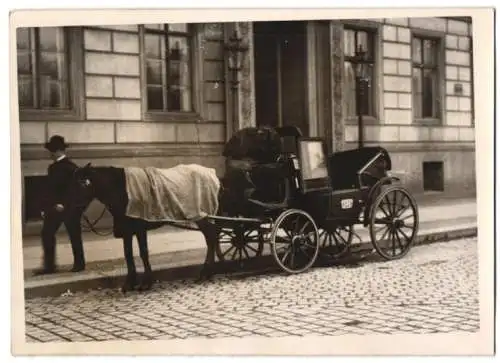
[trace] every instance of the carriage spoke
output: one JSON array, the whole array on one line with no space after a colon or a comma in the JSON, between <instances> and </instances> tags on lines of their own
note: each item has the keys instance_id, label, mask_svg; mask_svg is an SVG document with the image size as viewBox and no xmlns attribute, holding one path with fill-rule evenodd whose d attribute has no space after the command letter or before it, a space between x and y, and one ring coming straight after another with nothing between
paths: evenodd
<instances>
[{"instance_id":1,"label":"carriage spoke","mask_svg":"<svg viewBox=\"0 0 500 363\"><path fill-rule=\"evenodd\" d=\"M243 248L243 251L247 258L250 258L250 256L246 248Z\"/></svg>"},{"instance_id":2,"label":"carriage spoke","mask_svg":"<svg viewBox=\"0 0 500 363\"><path fill-rule=\"evenodd\" d=\"M384 239L388 233L389 231L390 233L390 228L387 226L385 226L386 230L385 232L380 239L382 241L384 241Z\"/></svg>"},{"instance_id":3,"label":"carriage spoke","mask_svg":"<svg viewBox=\"0 0 500 363\"><path fill-rule=\"evenodd\" d=\"M401 232L408 244L411 240L412 239L405 234L407 233L405 233L400 229L399 228L399 232Z\"/></svg>"},{"instance_id":4,"label":"carriage spoke","mask_svg":"<svg viewBox=\"0 0 500 363\"><path fill-rule=\"evenodd\" d=\"M332 234L328 234L329 246L332 247L335 241L335 240Z\"/></svg>"},{"instance_id":5,"label":"carriage spoke","mask_svg":"<svg viewBox=\"0 0 500 363\"><path fill-rule=\"evenodd\" d=\"M335 231L334 234L334 236L335 241L340 243L343 244L347 243L346 239L344 239L344 237L339 233L341 232ZM338 240L336 237L335 239L335 235L338 236Z\"/></svg>"},{"instance_id":6,"label":"carriage spoke","mask_svg":"<svg viewBox=\"0 0 500 363\"><path fill-rule=\"evenodd\" d=\"M302 228L299 233L299 234L303 234L306 229L306 226L307 228L310 224L311 225L310 221L307 221Z\"/></svg>"},{"instance_id":7,"label":"carriage spoke","mask_svg":"<svg viewBox=\"0 0 500 363\"><path fill-rule=\"evenodd\" d=\"M230 238L232 238L232 231L221 230L220 233L221 233Z\"/></svg>"},{"instance_id":8,"label":"carriage spoke","mask_svg":"<svg viewBox=\"0 0 500 363\"><path fill-rule=\"evenodd\" d=\"M238 251L238 247L237 249L236 247L231 257L231 258L233 261Z\"/></svg>"},{"instance_id":9,"label":"carriage spoke","mask_svg":"<svg viewBox=\"0 0 500 363\"><path fill-rule=\"evenodd\" d=\"M386 224L382 225L381 227L374 231L375 235L383 229L388 227L387 226Z\"/></svg>"},{"instance_id":10,"label":"carriage spoke","mask_svg":"<svg viewBox=\"0 0 500 363\"><path fill-rule=\"evenodd\" d=\"M395 232L399 246L402 252L404 249L404 247L399 236L398 231L397 229Z\"/></svg>"},{"instance_id":11,"label":"carriage spoke","mask_svg":"<svg viewBox=\"0 0 500 363\"><path fill-rule=\"evenodd\" d=\"M413 212L412 214L405 217L403 218L401 218L399 219L403 221L408 219L414 217Z\"/></svg>"},{"instance_id":12,"label":"carriage spoke","mask_svg":"<svg viewBox=\"0 0 500 363\"><path fill-rule=\"evenodd\" d=\"M392 213L391 213L393 205L392 204L388 195L386 195L384 199L385 199L386 203L384 203L388 206L389 214L386 216L391 217ZM381 205L382 207L382 204Z\"/></svg>"},{"instance_id":13,"label":"carriage spoke","mask_svg":"<svg viewBox=\"0 0 500 363\"><path fill-rule=\"evenodd\" d=\"M386 211L382 204L382 202L379 206L380 210L384 213L387 218L390 218L390 216ZM390 209L390 204L385 203L389 206Z\"/></svg>"},{"instance_id":14,"label":"carriage spoke","mask_svg":"<svg viewBox=\"0 0 500 363\"><path fill-rule=\"evenodd\" d=\"M395 232L393 229L391 232L391 236L392 248L393 256L397 255L396 254L396 243Z\"/></svg>"},{"instance_id":15,"label":"carriage spoke","mask_svg":"<svg viewBox=\"0 0 500 363\"><path fill-rule=\"evenodd\" d=\"M231 250L236 248L236 247L235 245L231 245L231 247L223 253L223 256L226 256Z\"/></svg>"},{"instance_id":16,"label":"carriage spoke","mask_svg":"<svg viewBox=\"0 0 500 363\"><path fill-rule=\"evenodd\" d=\"M343 226L339 228L341 228L341 229L349 234L350 232L350 228Z\"/></svg>"},{"instance_id":17,"label":"carriage spoke","mask_svg":"<svg viewBox=\"0 0 500 363\"><path fill-rule=\"evenodd\" d=\"M258 250L253 247L249 244L248 243L247 248L253 251L257 254L258 254Z\"/></svg>"},{"instance_id":18,"label":"carriage spoke","mask_svg":"<svg viewBox=\"0 0 500 363\"><path fill-rule=\"evenodd\" d=\"M400 204L398 200L398 196L399 192L397 191L395 191L393 201L394 199L393 210L393 216L397 214L397 209L399 209ZM401 204L403 201L404 200L401 200Z\"/></svg>"},{"instance_id":19,"label":"carriage spoke","mask_svg":"<svg viewBox=\"0 0 500 363\"><path fill-rule=\"evenodd\" d=\"M290 258L290 267L293 269L295 266L295 249L293 248L291 249Z\"/></svg>"},{"instance_id":20,"label":"carriage spoke","mask_svg":"<svg viewBox=\"0 0 500 363\"><path fill-rule=\"evenodd\" d=\"M400 208L396 213L396 218L400 218L411 206L410 204L406 205L405 205Z\"/></svg>"}]
</instances>

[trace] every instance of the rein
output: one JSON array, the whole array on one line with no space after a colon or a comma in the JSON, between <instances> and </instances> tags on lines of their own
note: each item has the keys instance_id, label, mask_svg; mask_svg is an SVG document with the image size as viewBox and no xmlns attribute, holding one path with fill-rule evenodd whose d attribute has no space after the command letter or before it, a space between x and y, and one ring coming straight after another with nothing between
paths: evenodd
<instances>
[{"instance_id":1,"label":"rein","mask_svg":"<svg viewBox=\"0 0 500 363\"><path fill-rule=\"evenodd\" d=\"M86 213L82 213L83 221L81 221L86 223L86 227L82 224L82 230L84 226L85 227L89 229L92 232L97 235L103 236L107 236L111 234L112 230L106 233L107 232L102 232L98 231L95 227L98 223L104 216L105 213L107 209L105 205L104 207L101 214L101 215L92 222L85 214Z\"/></svg>"}]
</instances>

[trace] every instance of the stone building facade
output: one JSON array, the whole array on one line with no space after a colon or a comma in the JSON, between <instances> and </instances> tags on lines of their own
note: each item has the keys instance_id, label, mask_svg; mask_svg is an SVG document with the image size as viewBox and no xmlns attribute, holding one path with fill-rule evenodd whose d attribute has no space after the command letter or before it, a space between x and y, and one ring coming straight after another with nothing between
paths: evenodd
<instances>
[{"instance_id":1,"label":"stone building facade","mask_svg":"<svg viewBox=\"0 0 500 363\"><path fill-rule=\"evenodd\" d=\"M42 146L52 134L62 134L72 146L67 153L79 164L170 167L179 163L198 163L216 168L219 174L223 173L222 146L235 129L255 125L297 125L306 135L326 137L331 150L357 148L357 118L355 112L354 76L350 58L356 46L364 46L371 64L371 89L366 109L364 133L367 145L382 145L390 151L396 171L401 171L405 182L414 193L430 190L472 194L475 190L475 161L472 65L472 33L470 20L459 18L404 18L399 19L331 20L295 22L261 22L193 24L163 24L50 28L23 28L17 30L19 103L25 234L39 231L40 221L37 214L37 197L50 161ZM249 48L243 62L238 90L232 92L227 56L223 48L236 27ZM89 210L90 217L100 212L100 206L94 203Z\"/></svg>"}]
</instances>

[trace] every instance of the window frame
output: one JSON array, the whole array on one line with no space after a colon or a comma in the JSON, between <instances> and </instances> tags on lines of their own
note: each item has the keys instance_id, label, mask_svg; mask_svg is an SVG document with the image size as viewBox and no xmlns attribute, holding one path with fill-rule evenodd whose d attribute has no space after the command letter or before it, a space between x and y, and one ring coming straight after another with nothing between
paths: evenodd
<instances>
[{"instance_id":1,"label":"window frame","mask_svg":"<svg viewBox=\"0 0 500 363\"><path fill-rule=\"evenodd\" d=\"M373 78L370 83L371 87L374 115L363 115L363 122L366 124L378 124L384 109L383 102L383 92L381 79L383 79L383 58L381 33L382 33L383 24L378 22L366 20L342 20L342 39L341 37L342 61L341 67L342 73L342 84L345 85L346 83L344 67L345 60L344 47L344 30L348 29L356 31L364 31L372 34L373 44ZM346 108L347 102L343 96L342 105L343 113L346 124L358 124L358 115L350 116L346 114Z\"/></svg>"},{"instance_id":2,"label":"window frame","mask_svg":"<svg viewBox=\"0 0 500 363\"><path fill-rule=\"evenodd\" d=\"M200 85L203 78L202 74L203 70L203 57L201 57L200 46L202 43L200 30L198 24L192 23L187 23L190 36L190 46L191 50L190 59L191 98L193 107L193 111L152 111L148 110L147 93L147 75L145 45L145 36L146 30L144 24L139 24L139 40L140 76L141 98L141 108L143 120L148 121L161 122L192 121L196 121L202 118L203 110L203 92L200 92Z\"/></svg>"},{"instance_id":3,"label":"window frame","mask_svg":"<svg viewBox=\"0 0 500 363\"><path fill-rule=\"evenodd\" d=\"M411 79L412 89L411 87L412 103L412 119L414 123L428 125L438 125L443 124L445 118L446 106L445 98L446 92L445 71L446 59L445 61L446 44L445 39L446 33L429 30L417 29L410 29L410 42ZM437 42L436 49L436 64L435 68L437 73L437 89L439 93L436 99L437 104L438 116L436 117L416 117L415 108L413 102L415 95L415 91L413 87L413 71L415 67L415 63L413 59L414 47L414 38L433 40Z\"/></svg>"},{"instance_id":4,"label":"window frame","mask_svg":"<svg viewBox=\"0 0 500 363\"><path fill-rule=\"evenodd\" d=\"M83 48L83 31L81 27L70 27L64 26L59 28L63 27L68 44L68 48L66 52L68 59L68 72L70 80L68 88L70 96L70 109L63 109L59 110L55 109L21 108L18 99L19 115L20 121L67 121L80 120L84 119L84 94L83 90L84 84L84 80L83 59L84 55ZM16 57L16 83L17 81L17 55ZM38 27L27 27L30 31ZM17 30L16 32L16 48L17 46Z\"/></svg>"}]
</instances>

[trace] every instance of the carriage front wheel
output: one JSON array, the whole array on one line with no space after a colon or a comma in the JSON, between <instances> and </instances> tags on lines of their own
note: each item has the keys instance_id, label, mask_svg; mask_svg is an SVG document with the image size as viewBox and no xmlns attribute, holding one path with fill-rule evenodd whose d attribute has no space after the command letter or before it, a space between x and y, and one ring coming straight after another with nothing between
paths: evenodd
<instances>
[{"instance_id":1,"label":"carriage front wheel","mask_svg":"<svg viewBox=\"0 0 500 363\"><path fill-rule=\"evenodd\" d=\"M270 239L271 251L276 261L281 268L288 273L295 274L303 272L310 268L314 263L318 255L319 247L320 246L318 229L314 221L310 215L303 211L296 209L290 209L282 213L276 220L273 226Z\"/></svg>"},{"instance_id":2,"label":"carriage front wheel","mask_svg":"<svg viewBox=\"0 0 500 363\"><path fill-rule=\"evenodd\" d=\"M404 188L400 186L391 186L381 192L375 200L371 208L370 217L370 223L369 227L371 240L378 253L386 260L394 260L404 257L409 251L417 235L419 223L418 208L415 200L409 192Z\"/></svg>"}]
</instances>

